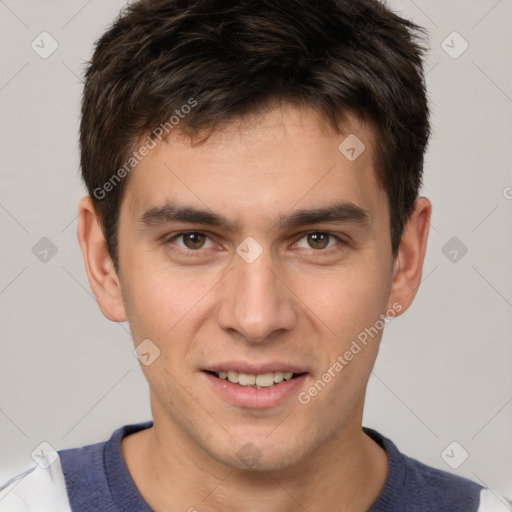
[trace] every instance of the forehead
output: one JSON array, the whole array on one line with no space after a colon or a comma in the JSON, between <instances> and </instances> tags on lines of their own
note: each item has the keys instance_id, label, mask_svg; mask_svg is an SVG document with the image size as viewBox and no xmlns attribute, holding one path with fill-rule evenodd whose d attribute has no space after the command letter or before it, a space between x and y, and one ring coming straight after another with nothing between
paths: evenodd
<instances>
[{"instance_id":1,"label":"forehead","mask_svg":"<svg viewBox=\"0 0 512 512\"><path fill-rule=\"evenodd\" d=\"M124 191L122 209L133 219L151 208L172 201L233 215L240 222L268 217L268 221L275 223L275 216L310 206L320 207L342 201L350 202L371 212L386 200L384 192L378 185L374 168L374 139L372 129L352 116L348 116L341 133L332 132L313 109L288 105L231 122L213 131L206 140L200 143L178 132L159 144L144 157L133 171Z\"/></svg>"}]
</instances>

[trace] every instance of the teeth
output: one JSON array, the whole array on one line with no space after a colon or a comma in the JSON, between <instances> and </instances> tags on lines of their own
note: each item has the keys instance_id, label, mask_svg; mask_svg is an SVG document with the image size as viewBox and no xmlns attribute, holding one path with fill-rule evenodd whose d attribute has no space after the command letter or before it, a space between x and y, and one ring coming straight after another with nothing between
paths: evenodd
<instances>
[{"instance_id":1,"label":"teeth","mask_svg":"<svg viewBox=\"0 0 512 512\"><path fill-rule=\"evenodd\" d=\"M255 384L260 387L269 387L273 385L274 383L274 374L275 373L271 372L270 373L266 373L257 375L255 378Z\"/></svg>"},{"instance_id":2,"label":"teeth","mask_svg":"<svg viewBox=\"0 0 512 512\"><path fill-rule=\"evenodd\" d=\"M239 373L238 382L239 384L243 386L254 385L256 382L256 376L254 375Z\"/></svg>"},{"instance_id":3,"label":"teeth","mask_svg":"<svg viewBox=\"0 0 512 512\"><path fill-rule=\"evenodd\" d=\"M239 379L239 373L235 371L228 371L227 374L227 378L230 382L234 383L238 383Z\"/></svg>"},{"instance_id":4,"label":"teeth","mask_svg":"<svg viewBox=\"0 0 512 512\"><path fill-rule=\"evenodd\" d=\"M281 382L284 380L289 380L293 377L293 372L271 372L255 375L234 371L219 371L217 375L221 379L226 379L232 383L237 383L243 386L260 388L265 387L269 387Z\"/></svg>"}]
</instances>

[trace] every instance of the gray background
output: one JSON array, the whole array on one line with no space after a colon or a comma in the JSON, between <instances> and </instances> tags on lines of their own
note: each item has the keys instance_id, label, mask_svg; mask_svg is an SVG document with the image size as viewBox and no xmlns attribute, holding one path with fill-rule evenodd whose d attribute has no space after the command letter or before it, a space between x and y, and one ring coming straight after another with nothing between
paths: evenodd
<instances>
[{"instance_id":1,"label":"gray background","mask_svg":"<svg viewBox=\"0 0 512 512\"><path fill-rule=\"evenodd\" d=\"M469 477L512 497L512 270L512 198L511 150L512 118L511 0L445 1L407 0L390 2L394 10L428 28L432 48L426 68L433 113L433 136L426 161L424 194L433 201L433 216L422 284L412 308L386 328L380 355L369 385L364 424L377 429L395 441L401 450L431 465ZM77 140L83 63L90 57L92 45L125 2L118 0L83 0L53 1L0 0L0 63L1 150L0 225L1 236L0 291L1 330L0 405L1 481L32 464L31 452L44 439L59 449L105 440L119 425L150 419L148 388L133 353L128 325L108 322L101 314L90 292L76 236L78 200L85 194L79 177ZM59 43L56 51L44 60L30 45L45 30ZM32 248L45 236L57 247L57 254L45 257ZM459 462L465 449L470 457L456 469L450 468L440 454L455 440L457 444L447 460ZM464 44L455 31L470 45L466 51L456 58Z\"/></svg>"}]
</instances>

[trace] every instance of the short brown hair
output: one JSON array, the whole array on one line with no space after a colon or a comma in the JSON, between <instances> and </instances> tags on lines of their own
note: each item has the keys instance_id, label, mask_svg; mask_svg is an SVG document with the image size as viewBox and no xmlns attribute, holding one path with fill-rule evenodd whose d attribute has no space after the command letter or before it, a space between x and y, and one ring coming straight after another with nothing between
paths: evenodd
<instances>
[{"instance_id":1,"label":"short brown hair","mask_svg":"<svg viewBox=\"0 0 512 512\"><path fill-rule=\"evenodd\" d=\"M130 168L126 164L137 142L160 126L171 126L170 119L182 106L196 102L178 122L176 129L193 134L259 110L281 100L297 102L314 108L338 131L345 112L353 113L373 127L377 146L375 157L377 177L389 200L392 252L396 256L404 227L412 211L421 185L424 155L430 134L429 113L422 66L425 50L423 29L395 14L379 0L140 0L128 5L95 45L95 51L86 71L80 131L81 162L82 176L99 217L113 263L118 270L117 238L120 203Z\"/></svg>"}]
</instances>

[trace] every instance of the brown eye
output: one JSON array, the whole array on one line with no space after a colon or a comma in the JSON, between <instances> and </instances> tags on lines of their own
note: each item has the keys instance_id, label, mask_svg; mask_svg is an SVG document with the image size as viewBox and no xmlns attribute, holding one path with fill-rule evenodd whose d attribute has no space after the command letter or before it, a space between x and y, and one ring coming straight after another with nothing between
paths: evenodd
<instances>
[{"instance_id":1,"label":"brown eye","mask_svg":"<svg viewBox=\"0 0 512 512\"><path fill-rule=\"evenodd\" d=\"M211 249L218 249L218 247L208 234L198 231L187 231L177 233L167 238L165 241L170 251L179 257L182 256L200 258L208 257L211 253Z\"/></svg>"},{"instance_id":2,"label":"brown eye","mask_svg":"<svg viewBox=\"0 0 512 512\"><path fill-rule=\"evenodd\" d=\"M300 240L294 246L299 249L314 250L319 252L326 253L331 249L334 249L337 245L340 250L345 244L342 238L339 236L329 232L319 231L311 231L304 234Z\"/></svg>"},{"instance_id":3,"label":"brown eye","mask_svg":"<svg viewBox=\"0 0 512 512\"><path fill-rule=\"evenodd\" d=\"M319 233L308 233L307 238L308 244L314 249L325 249L329 242L329 234L325 233L317 232Z\"/></svg>"},{"instance_id":4,"label":"brown eye","mask_svg":"<svg viewBox=\"0 0 512 512\"><path fill-rule=\"evenodd\" d=\"M187 248L192 250L197 249L201 249L205 243L207 237L203 233L195 232L188 232L190 233L185 233L181 235L183 243Z\"/></svg>"}]
</instances>

